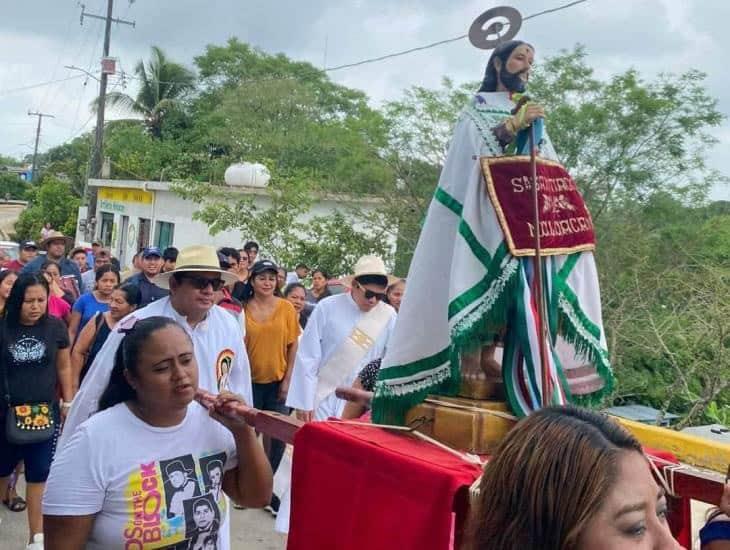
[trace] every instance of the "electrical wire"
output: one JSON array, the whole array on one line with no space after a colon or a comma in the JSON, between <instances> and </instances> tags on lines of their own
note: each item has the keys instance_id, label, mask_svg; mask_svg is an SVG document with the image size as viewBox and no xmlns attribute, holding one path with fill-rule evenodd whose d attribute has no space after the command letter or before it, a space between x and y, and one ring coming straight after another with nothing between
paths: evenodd
<instances>
[{"instance_id":1,"label":"electrical wire","mask_svg":"<svg viewBox=\"0 0 730 550\"><path fill-rule=\"evenodd\" d=\"M406 55L412 53L429 49L442 45L462 40L468 37L468 34L462 34L462 35L421 46L377 57L332 67L325 68L324 71L330 72L350 68L381 61ZM532 14L523 18L523 22L537 17L543 15L563 10L588 1L589 0L577 0L566 4Z\"/></svg>"},{"instance_id":2,"label":"electrical wire","mask_svg":"<svg viewBox=\"0 0 730 550\"><path fill-rule=\"evenodd\" d=\"M32 89L53 84L60 82L63 82L75 79L83 78L86 75L74 75L66 78L47 81L22 87L2 90L0 90L0 95L4 95Z\"/></svg>"},{"instance_id":3,"label":"electrical wire","mask_svg":"<svg viewBox=\"0 0 730 550\"><path fill-rule=\"evenodd\" d=\"M442 45L461 40L467 37L467 33L456 37L437 41L432 43L385 55L342 65L330 67L323 69L326 72L330 72L377 62L409 54L415 52L430 49ZM576 0L569 3L532 14L523 18L523 22L543 15L552 13L563 10L588 1L589 0ZM76 75L69 78L45 82L20 88L5 90L0 90L0 95L21 91L76 78L80 78L84 75ZM301 77L290 76L285 77L269 77L261 79L246 80L239 83L243 85L271 81L297 80ZM142 80L141 78L125 72L119 74L124 78L135 80ZM179 84L184 82L176 81L160 81L161 84Z\"/></svg>"}]
</instances>

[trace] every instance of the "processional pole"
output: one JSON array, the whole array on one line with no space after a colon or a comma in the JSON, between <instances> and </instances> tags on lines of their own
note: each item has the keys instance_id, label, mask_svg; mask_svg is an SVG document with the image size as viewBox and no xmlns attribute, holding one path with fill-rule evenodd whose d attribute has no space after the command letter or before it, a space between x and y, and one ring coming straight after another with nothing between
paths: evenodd
<instances>
[{"instance_id":1,"label":"processional pole","mask_svg":"<svg viewBox=\"0 0 730 550\"><path fill-rule=\"evenodd\" d=\"M546 344L547 332L545 322L545 306L541 247L539 194L537 178L537 150L534 123L529 128L529 142L532 191L535 237L533 263L535 274L535 297L539 344L539 355L540 359L542 388L541 395L542 406L547 408L551 403L552 386Z\"/></svg>"},{"instance_id":2,"label":"processional pole","mask_svg":"<svg viewBox=\"0 0 730 550\"><path fill-rule=\"evenodd\" d=\"M534 255L533 259L535 282L536 317L538 330L540 367L541 371L541 403L543 407L551 405L552 385L547 351L546 347L547 329L545 321L546 317L546 310L543 289L543 275L541 258L539 194L537 184L537 172L535 128L532 124L529 128L529 140L533 211L533 220L535 231ZM474 20L468 34L470 42L479 49L490 50L498 46L501 42L513 39L521 27L522 17L518 10L509 6L502 6L487 10Z\"/></svg>"}]
</instances>

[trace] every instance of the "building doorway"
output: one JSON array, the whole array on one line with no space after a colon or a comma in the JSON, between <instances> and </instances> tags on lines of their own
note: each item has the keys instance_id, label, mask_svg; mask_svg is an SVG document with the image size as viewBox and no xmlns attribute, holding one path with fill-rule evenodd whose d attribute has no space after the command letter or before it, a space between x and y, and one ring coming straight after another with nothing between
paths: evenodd
<instances>
[{"instance_id":1,"label":"building doorway","mask_svg":"<svg viewBox=\"0 0 730 550\"><path fill-rule=\"evenodd\" d=\"M139 218L139 226L137 246L138 251L149 246L150 242L151 224L151 219Z\"/></svg>"}]
</instances>

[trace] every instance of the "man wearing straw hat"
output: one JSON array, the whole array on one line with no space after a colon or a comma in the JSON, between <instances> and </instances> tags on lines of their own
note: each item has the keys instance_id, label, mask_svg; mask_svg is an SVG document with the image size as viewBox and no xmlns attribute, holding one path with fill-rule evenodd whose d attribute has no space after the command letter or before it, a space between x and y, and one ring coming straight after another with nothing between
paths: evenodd
<instances>
[{"instance_id":1,"label":"man wearing straw hat","mask_svg":"<svg viewBox=\"0 0 730 550\"><path fill-rule=\"evenodd\" d=\"M244 346L240 323L227 312L215 304L216 291L226 284L236 282L236 276L220 268L215 248L207 246L191 246L180 251L175 269L156 276L154 282L160 287L169 289L170 295L132 313L118 323L95 358L81 387L71 404L63 404L71 407L58 446L64 445L79 425L98 410L98 402L108 382L113 366L115 354L124 335L122 331L127 330L138 320L154 316L164 316L176 320L186 331L193 342L196 359L199 366L199 388L215 393L227 389L242 396L247 403L253 403L249 362Z\"/></svg>"},{"instance_id":2,"label":"man wearing straw hat","mask_svg":"<svg viewBox=\"0 0 730 550\"><path fill-rule=\"evenodd\" d=\"M351 288L351 292L330 297L320 302L310 317L300 342L287 400L287 406L295 408L301 420L325 420L330 416L340 417L346 403L334 394L337 386L350 386L363 366L374 359L382 357L396 318L395 309L383 302L387 287L395 279L387 274L382 259L376 256L368 255L360 258L355 265L354 274L343 281Z\"/></svg>"},{"instance_id":3,"label":"man wearing straw hat","mask_svg":"<svg viewBox=\"0 0 730 550\"><path fill-rule=\"evenodd\" d=\"M299 418L304 421L319 420L341 416L346 402L335 395L335 389L339 386L351 386L355 378L364 365L375 359L382 357L395 323L396 313L392 307L384 302L387 287L398 279L387 274L382 258L372 255L362 257L355 263L354 274L343 279L351 292L331 296L319 302L308 321L300 342L290 384L286 405L295 409ZM290 461L284 460L275 476L280 479L279 496L281 500L281 506L278 512L275 529L282 533L288 532L291 496L290 491Z\"/></svg>"},{"instance_id":4,"label":"man wearing straw hat","mask_svg":"<svg viewBox=\"0 0 730 550\"><path fill-rule=\"evenodd\" d=\"M73 243L73 239L58 231L50 230L47 236L40 243L40 248L46 250L46 256L38 256L23 267L22 273L35 273L39 272L43 263L47 260L51 260L56 262L60 265L61 276L75 276L79 290L83 285L80 271L77 263L70 259L65 257L66 249L70 247Z\"/></svg>"}]
</instances>

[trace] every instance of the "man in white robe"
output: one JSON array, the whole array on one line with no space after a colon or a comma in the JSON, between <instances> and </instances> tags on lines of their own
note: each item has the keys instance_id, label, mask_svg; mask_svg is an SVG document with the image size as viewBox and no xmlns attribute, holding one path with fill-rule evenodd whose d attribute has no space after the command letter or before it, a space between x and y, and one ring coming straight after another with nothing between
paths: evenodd
<instances>
[{"instance_id":1,"label":"man in white robe","mask_svg":"<svg viewBox=\"0 0 730 550\"><path fill-rule=\"evenodd\" d=\"M217 255L213 247L193 246L180 250L176 270L157 275L155 283L170 290L170 296L160 299L122 319L110 334L95 359L78 392L74 398L58 444L60 449L71 436L78 426L98 410L99 400L107 385L113 368L115 354L124 336L123 330L133 325L137 320L155 316L162 316L174 319L181 325L191 338L199 370L199 388L215 393L223 389L239 394L249 403L253 404L250 367L244 344L240 323L225 310L215 304L215 291L224 283L235 283L235 275L220 269Z\"/></svg>"},{"instance_id":2,"label":"man in white robe","mask_svg":"<svg viewBox=\"0 0 730 550\"><path fill-rule=\"evenodd\" d=\"M335 395L335 387L350 387L362 368L372 360L383 357L396 320L396 311L383 301L388 286L397 280L387 274L382 259L375 256L363 256L356 264L353 275L344 281L352 288L350 292L329 297L319 302L309 319L299 344L286 404L296 410L298 418L305 421L324 421L331 417L341 417L346 402ZM290 494L288 483L284 482L285 487L280 495L281 503L276 522L276 530L285 533L289 530Z\"/></svg>"},{"instance_id":3,"label":"man in white robe","mask_svg":"<svg viewBox=\"0 0 730 550\"><path fill-rule=\"evenodd\" d=\"M300 342L286 404L296 410L301 420L325 420L330 417L340 417L346 402L337 397L334 392L336 386L351 386L360 370L370 361L383 357L387 343L395 323L396 311L382 301L390 279L386 273L382 259L372 256L366 256L358 261L354 274L351 278L351 292L329 297L320 302L310 317ZM378 334L367 334L362 343L363 352L344 356L336 356L346 362L338 365L337 383L318 398L318 391L322 393L321 372L348 339L353 336L365 314L374 314L377 307L381 318L377 328Z\"/></svg>"}]
</instances>

